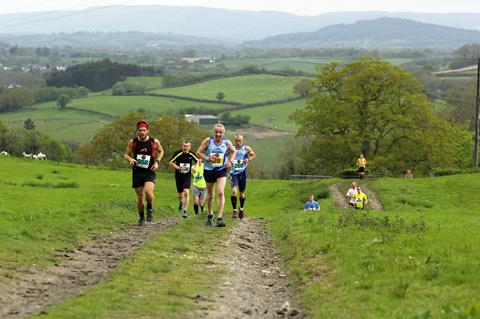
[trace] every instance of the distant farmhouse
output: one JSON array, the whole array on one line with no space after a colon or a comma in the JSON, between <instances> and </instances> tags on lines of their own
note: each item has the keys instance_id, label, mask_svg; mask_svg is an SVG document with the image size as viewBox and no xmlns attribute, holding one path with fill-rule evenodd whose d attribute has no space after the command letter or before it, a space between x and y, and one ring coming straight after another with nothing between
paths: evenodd
<instances>
[{"instance_id":1,"label":"distant farmhouse","mask_svg":"<svg viewBox=\"0 0 480 319\"><path fill-rule=\"evenodd\" d=\"M216 58L214 57L194 57L192 58L182 58L181 60L192 64L195 63L214 63L216 62Z\"/></svg>"},{"instance_id":2,"label":"distant farmhouse","mask_svg":"<svg viewBox=\"0 0 480 319\"><path fill-rule=\"evenodd\" d=\"M199 115L189 114L185 114L185 119L191 123L195 123L199 125L213 125L218 123L219 121L218 117L211 115Z\"/></svg>"}]
</instances>

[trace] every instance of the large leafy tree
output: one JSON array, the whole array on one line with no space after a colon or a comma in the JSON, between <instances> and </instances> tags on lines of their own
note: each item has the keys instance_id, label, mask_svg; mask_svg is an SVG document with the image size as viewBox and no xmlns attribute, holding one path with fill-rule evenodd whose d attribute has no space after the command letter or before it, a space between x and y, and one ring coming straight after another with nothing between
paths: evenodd
<instances>
[{"instance_id":1,"label":"large leafy tree","mask_svg":"<svg viewBox=\"0 0 480 319\"><path fill-rule=\"evenodd\" d=\"M426 172L436 166L453 166L458 162L457 152L467 141L458 129L434 116L431 105L422 91L422 87L411 74L400 68L380 60L367 57L346 65L341 68L335 62L318 68L319 73L314 83L316 89L307 102L306 107L294 113L291 118L300 126L298 134L304 141L306 137L311 142L303 148L299 155L310 171L315 170L325 173L333 173L343 168L352 167L359 153L363 153L375 167L393 171L413 168Z\"/></svg>"}]
</instances>

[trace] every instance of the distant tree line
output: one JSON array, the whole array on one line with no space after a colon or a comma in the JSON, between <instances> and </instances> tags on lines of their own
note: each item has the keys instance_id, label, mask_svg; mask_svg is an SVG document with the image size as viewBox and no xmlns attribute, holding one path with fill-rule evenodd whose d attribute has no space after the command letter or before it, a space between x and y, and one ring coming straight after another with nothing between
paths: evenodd
<instances>
[{"instance_id":1,"label":"distant tree line","mask_svg":"<svg viewBox=\"0 0 480 319\"><path fill-rule=\"evenodd\" d=\"M473 65L477 63L477 58L480 53L480 44L466 44L461 47L453 52L455 57L453 61L449 65L450 69L457 69Z\"/></svg>"},{"instance_id":2,"label":"distant tree line","mask_svg":"<svg viewBox=\"0 0 480 319\"><path fill-rule=\"evenodd\" d=\"M60 87L65 86L73 87L78 86L83 86L93 91L98 91L111 88L115 83L125 80L127 76L152 76L162 74L162 71L151 66L141 66L133 64L124 64L110 61L109 59L104 59L104 60L80 64L70 67L65 71L56 71L47 76L46 83L50 86Z\"/></svg>"},{"instance_id":3,"label":"distant tree line","mask_svg":"<svg viewBox=\"0 0 480 319\"><path fill-rule=\"evenodd\" d=\"M416 49L397 49L381 50L357 48L266 48L249 47L238 50L237 57L248 58L291 58L322 57L336 57L356 59L365 56L370 56L380 58L420 58L425 57L431 54L431 49L418 50Z\"/></svg>"},{"instance_id":4,"label":"distant tree line","mask_svg":"<svg viewBox=\"0 0 480 319\"><path fill-rule=\"evenodd\" d=\"M32 89L28 88L14 88L6 90L0 93L0 113L3 112L15 111L27 106L39 103L51 101L56 101L61 95L65 95L72 99L88 96L89 90L84 87L71 88L65 87L60 88L50 87L45 87L41 88L36 88Z\"/></svg>"}]
</instances>

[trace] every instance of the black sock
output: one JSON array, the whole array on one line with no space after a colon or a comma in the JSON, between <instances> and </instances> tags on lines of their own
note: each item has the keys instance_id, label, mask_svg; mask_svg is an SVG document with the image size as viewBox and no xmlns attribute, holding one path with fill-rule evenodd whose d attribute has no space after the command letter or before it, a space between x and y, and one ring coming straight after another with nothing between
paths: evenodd
<instances>
[{"instance_id":1,"label":"black sock","mask_svg":"<svg viewBox=\"0 0 480 319\"><path fill-rule=\"evenodd\" d=\"M143 211L141 212L139 212L139 218L141 219L145 219L145 216Z\"/></svg>"},{"instance_id":2,"label":"black sock","mask_svg":"<svg viewBox=\"0 0 480 319\"><path fill-rule=\"evenodd\" d=\"M240 197L240 209L243 210L246 197Z\"/></svg>"},{"instance_id":3,"label":"black sock","mask_svg":"<svg viewBox=\"0 0 480 319\"><path fill-rule=\"evenodd\" d=\"M152 210L152 203L148 203L147 201L147 210Z\"/></svg>"},{"instance_id":4,"label":"black sock","mask_svg":"<svg viewBox=\"0 0 480 319\"><path fill-rule=\"evenodd\" d=\"M180 200L179 202L178 209L181 210L182 208L182 201Z\"/></svg>"},{"instance_id":5,"label":"black sock","mask_svg":"<svg viewBox=\"0 0 480 319\"><path fill-rule=\"evenodd\" d=\"M204 206L200 206L202 214L204 211Z\"/></svg>"},{"instance_id":6,"label":"black sock","mask_svg":"<svg viewBox=\"0 0 480 319\"><path fill-rule=\"evenodd\" d=\"M232 195L231 197L231 201L233 209L235 210L237 205L237 197Z\"/></svg>"},{"instance_id":7,"label":"black sock","mask_svg":"<svg viewBox=\"0 0 480 319\"><path fill-rule=\"evenodd\" d=\"M194 204L194 210L195 214L198 214L198 204Z\"/></svg>"}]
</instances>

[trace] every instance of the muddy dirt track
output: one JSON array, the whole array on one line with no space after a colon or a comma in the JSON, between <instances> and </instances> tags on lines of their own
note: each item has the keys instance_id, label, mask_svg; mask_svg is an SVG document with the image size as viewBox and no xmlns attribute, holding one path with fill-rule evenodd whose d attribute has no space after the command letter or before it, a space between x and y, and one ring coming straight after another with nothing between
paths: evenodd
<instances>
[{"instance_id":1,"label":"muddy dirt track","mask_svg":"<svg viewBox=\"0 0 480 319\"><path fill-rule=\"evenodd\" d=\"M143 227L131 226L117 231L111 234L97 237L94 242L72 251L64 252L58 252L58 262L54 265L42 270L32 268L24 271L21 281L0 284L0 318L6 319L23 318L41 313L43 309L57 303L66 298L77 295L82 289L94 285L104 279L109 272L126 257L149 240L152 236L177 224L177 218L168 218L147 225Z\"/></svg>"},{"instance_id":2,"label":"muddy dirt track","mask_svg":"<svg viewBox=\"0 0 480 319\"><path fill-rule=\"evenodd\" d=\"M265 222L261 219L247 219L238 222L231 232L228 240L222 248L222 252L217 258L216 263L225 273L222 278L222 283L213 300L203 300L199 302L200 309L198 315L193 317L218 319L231 318L303 318L302 313L292 305L293 290L290 286L279 255L270 236L265 228Z\"/></svg>"},{"instance_id":3,"label":"muddy dirt track","mask_svg":"<svg viewBox=\"0 0 480 319\"><path fill-rule=\"evenodd\" d=\"M187 318L303 318L302 313L292 306L293 294L278 253L275 248L262 219L246 219L236 223L215 262L222 282L213 299L197 296L198 309L195 313L187 314ZM152 236L177 224L178 219L170 218L142 227L132 226L117 231L111 234L97 237L94 242L72 251L57 253L58 263L43 270L33 268L24 271L21 281L0 284L0 318L11 319L23 318L39 314L45 309L65 299L79 294L81 290L92 286L104 279L111 270L130 254L148 241Z\"/></svg>"}]
</instances>

